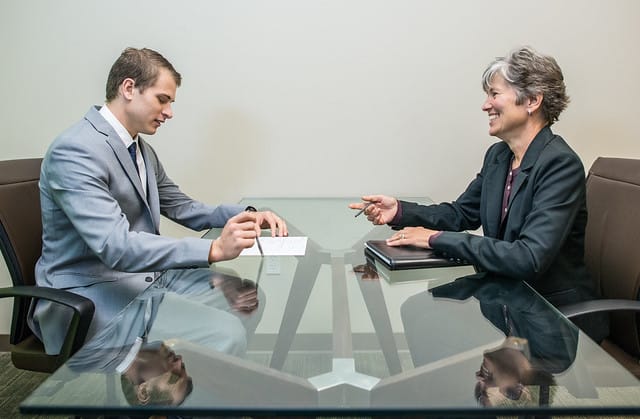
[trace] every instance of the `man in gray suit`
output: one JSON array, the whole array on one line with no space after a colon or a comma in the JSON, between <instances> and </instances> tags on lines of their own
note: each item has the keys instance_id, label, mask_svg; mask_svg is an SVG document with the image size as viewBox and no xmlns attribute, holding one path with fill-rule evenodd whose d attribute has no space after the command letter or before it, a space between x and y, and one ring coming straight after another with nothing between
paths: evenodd
<instances>
[{"instance_id":1,"label":"man in gray suit","mask_svg":"<svg viewBox=\"0 0 640 419\"><path fill-rule=\"evenodd\" d=\"M207 267L212 263L237 257L242 250L252 246L261 228L270 228L273 235L288 235L286 223L271 211L260 212L251 207L232 205L208 206L185 195L166 173L156 153L140 134L153 135L160 125L173 117L172 105L182 77L161 54L149 49L126 48L114 64L108 76L106 91L106 106L92 106L83 119L64 132L52 143L43 160L39 185L43 227L43 250L36 267L37 285L66 289L89 298L95 303L96 309L89 335L103 327L108 321L152 282L159 272L170 268ZM42 340L48 354L58 354L71 317L70 309L45 301L40 301L32 308L31 327ZM159 230L160 214L184 226L197 230L224 226L220 237L214 241L196 238L175 239L161 236Z\"/></svg>"}]
</instances>

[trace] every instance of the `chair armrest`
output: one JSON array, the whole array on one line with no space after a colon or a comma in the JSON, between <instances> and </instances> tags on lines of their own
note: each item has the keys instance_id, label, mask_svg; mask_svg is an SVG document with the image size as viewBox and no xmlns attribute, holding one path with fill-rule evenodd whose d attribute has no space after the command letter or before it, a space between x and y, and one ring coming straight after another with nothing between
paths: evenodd
<instances>
[{"instance_id":1,"label":"chair armrest","mask_svg":"<svg viewBox=\"0 0 640 419\"><path fill-rule=\"evenodd\" d=\"M640 311L640 301L623 299L602 299L600 300L594 300L581 302L558 307L558 308L566 317L571 318L590 313L609 311L618 311L622 310L635 311Z\"/></svg>"},{"instance_id":2,"label":"chair armrest","mask_svg":"<svg viewBox=\"0 0 640 419\"><path fill-rule=\"evenodd\" d=\"M73 354L83 344L93 317L95 309L94 302L83 296L67 291L54 288L35 286L14 286L12 287L0 288L0 298L13 297L21 297L33 299L43 299L64 305L73 309L75 325L72 322L72 328L65 339L73 339L73 341L68 343Z\"/></svg>"}]
</instances>

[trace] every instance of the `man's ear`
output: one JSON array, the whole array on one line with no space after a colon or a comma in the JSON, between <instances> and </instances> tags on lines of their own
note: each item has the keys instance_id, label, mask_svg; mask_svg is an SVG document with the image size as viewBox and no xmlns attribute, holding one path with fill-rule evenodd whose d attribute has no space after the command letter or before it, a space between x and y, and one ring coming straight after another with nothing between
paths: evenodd
<instances>
[{"instance_id":1,"label":"man's ear","mask_svg":"<svg viewBox=\"0 0 640 419\"><path fill-rule=\"evenodd\" d=\"M137 398L141 405L147 405L149 402L150 398L150 394L149 390L148 385L146 382L142 382L144 383L139 384L136 390L136 392Z\"/></svg>"},{"instance_id":2,"label":"man's ear","mask_svg":"<svg viewBox=\"0 0 640 419\"><path fill-rule=\"evenodd\" d=\"M120 91L123 97L127 100L131 100L133 97L133 91L136 87L135 86L135 81L131 78L127 78L125 79L124 79L120 86Z\"/></svg>"}]
</instances>

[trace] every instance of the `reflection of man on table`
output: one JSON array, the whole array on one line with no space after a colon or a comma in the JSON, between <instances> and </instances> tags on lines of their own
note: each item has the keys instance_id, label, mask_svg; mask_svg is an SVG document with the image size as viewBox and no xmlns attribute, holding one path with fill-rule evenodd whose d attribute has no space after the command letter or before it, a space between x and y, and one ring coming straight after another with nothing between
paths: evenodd
<instances>
[{"instance_id":1,"label":"reflection of man on table","mask_svg":"<svg viewBox=\"0 0 640 419\"><path fill-rule=\"evenodd\" d=\"M129 404L134 405L180 405L194 388L192 378L188 375L181 356L177 354L162 342L153 342L142 347L126 370L122 371L121 379L122 391Z\"/></svg>"},{"instance_id":2,"label":"reflection of man on table","mask_svg":"<svg viewBox=\"0 0 640 419\"><path fill-rule=\"evenodd\" d=\"M220 274L208 269L186 269L166 272L162 278L143 294L139 296L105 329L83 347L66 365L74 372L119 373L123 393L130 404L180 404L192 392L193 384L181 356L172 350L173 341L187 341L205 349L237 356L245 356L248 336L252 335L261 316L262 309L254 282L225 274Z\"/></svg>"},{"instance_id":3,"label":"reflection of man on table","mask_svg":"<svg viewBox=\"0 0 640 419\"><path fill-rule=\"evenodd\" d=\"M155 326L148 335L152 339L163 339L176 337L225 353L241 357L245 356L248 341L253 335L264 310L265 300L262 290L257 288L255 282L238 277L234 272L226 273L216 272L209 269L168 270L162 278L160 286L164 287L163 303L160 307Z\"/></svg>"}]
</instances>

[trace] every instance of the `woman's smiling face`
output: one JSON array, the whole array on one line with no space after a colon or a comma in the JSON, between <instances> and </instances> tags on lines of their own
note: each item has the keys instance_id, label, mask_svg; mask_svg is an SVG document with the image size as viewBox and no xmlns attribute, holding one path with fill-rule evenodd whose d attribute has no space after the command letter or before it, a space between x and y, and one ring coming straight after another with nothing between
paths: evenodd
<instances>
[{"instance_id":1,"label":"woman's smiling face","mask_svg":"<svg viewBox=\"0 0 640 419\"><path fill-rule=\"evenodd\" d=\"M517 137L524 128L528 117L526 104L516 104L517 96L516 90L500 75L496 73L492 78L487 93L487 97L481 109L489 115L489 134L504 140Z\"/></svg>"}]
</instances>

